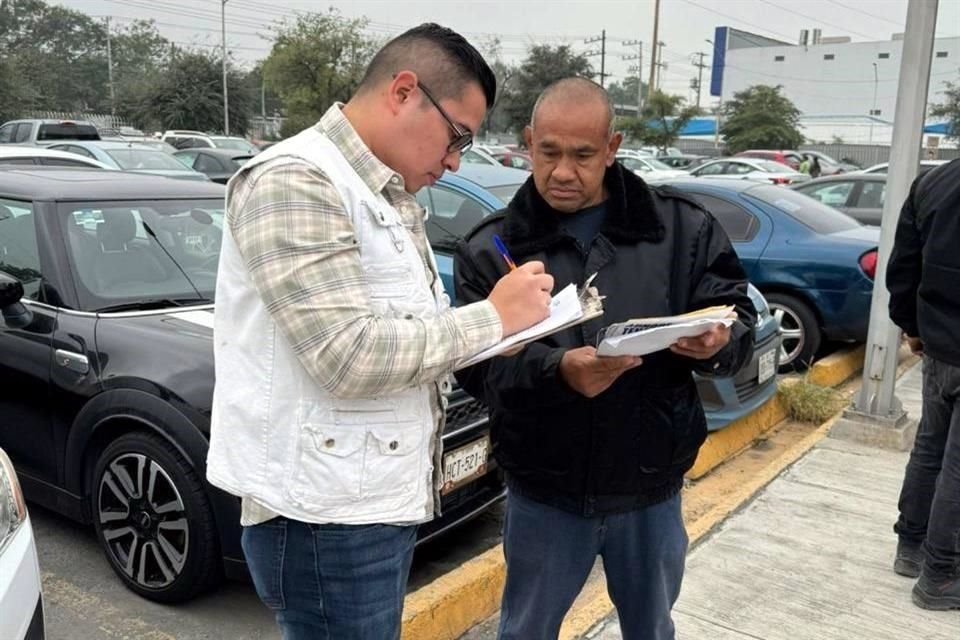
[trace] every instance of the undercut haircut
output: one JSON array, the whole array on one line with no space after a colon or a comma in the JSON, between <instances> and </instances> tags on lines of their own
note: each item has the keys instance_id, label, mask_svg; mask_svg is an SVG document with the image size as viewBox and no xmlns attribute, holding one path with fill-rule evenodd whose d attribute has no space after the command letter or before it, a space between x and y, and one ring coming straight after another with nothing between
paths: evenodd
<instances>
[{"instance_id":1,"label":"undercut haircut","mask_svg":"<svg viewBox=\"0 0 960 640\"><path fill-rule=\"evenodd\" d=\"M476 82L483 91L488 109L494 104L496 96L496 79L494 73L478 51L463 36L448 28L432 23L424 23L401 34L386 44L372 59L357 91L364 92L389 81L398 73L405 70L415 72L436 99L459 99L469 83Z\"/></svg>"},{"instance_id":2,"label":"undercut haircut","mask_svg":"<svg viewBox=\"0 0 960 640\"><path fill-rule=\"evenodd\" d=\"M597 101L605 107L608 119L608 135L612 137L615 132L615 113L614 106L606 90L595 82L587 78L579 77L569 77L554 82L546 87L538 97L532 110L530 124L531 128L535 128L535 121L538 111L545 103L556 100L566 103L581 103L591 101Z\"/></svg>"}]
</instances>

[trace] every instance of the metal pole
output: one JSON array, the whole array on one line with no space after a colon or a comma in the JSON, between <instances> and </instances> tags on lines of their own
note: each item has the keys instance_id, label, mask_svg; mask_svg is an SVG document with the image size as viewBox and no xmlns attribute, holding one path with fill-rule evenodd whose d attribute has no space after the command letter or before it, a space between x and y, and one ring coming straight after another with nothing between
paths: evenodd
<instances>
[{"instance_id":1,"label":"metal pole","mask_svg":"<svg viewBox=\"0 0 960 640\"><path fill-rule=\"evenodd\" d=\"M898 418L903 412L894 392L900 332L889 319L888 310L889 296L885 280L888 259L892 249L899 212L918 170L918 158L925 115L938 4L938 0L909 0L894 121L894 129L882 216L878 262L874 282L866 356L862 387L853 407L855 411L876 418Z\"/></svg>"},{"instance_id":2,"label":"metal pole","mask_svg":"<svg viewBox=\"0 0 960 640\"><path fill-rule=\"evenodd\" d=\"M874 80L873 100L872 104L869 134L869 143L872 144L873 140L874 118L876 114L878 75L878 67L876 62L873 62Z\"/></svg>"},{"instance_id":3,"label":"metal pole","mask_svg":"<svg viewBox=\"0 0 960 640\"><path fill-rule=\"evenodd\" d=\"M637 118L640 119L642 110L643 103L642 80L643 61L642 56L642 48L643 44L642 41L638 41L638 52L637 71L638 93L638 99Z\"/></svg>"},{"instance_id":4,"label":"metal pole","mask_svg":"<svg viewBox=\"0 0 960 640\"><path fill-rule=\"evenodd\" d=\"M703 69L707 66L703 63L703 59L707 54L703 52L697 52L695 55L699 56L699 60L696 65L698 68L696 105L699 110L700 107Z\"/></svg>"},{"instance_id":5,"label":"metal pole","mask_svg":"<svg viewBox=\"0 0 960 640\"><path fill-rule=\"evenodd\" d=\"M224 129L224 135L230 135L228 98L227 77L227 60L226 41L225 18L225 6L228 0L221 0L221 15L222 37L222 71L223 93Z\"/></svg>"},{"instance_id":6,"label":"metal pole","mask_svg":"<svg viewBox=\"0 0 960 640\"><path fill-rule=\"evenodd\" d=\"M115 93L112 63L112 52L110 26L111 17L105 17L107 53L108 71L108 77L110 97L111 116L115 118L116 115L115 110ZM112 125L116 124L114 121Z\"/></svg>"},{"instance_id":7,"label":"metal pole","mask_svg":"<svg viewBox=\"0 0 960 640\"><path fill-rule=\"evenodd\" d=\"M654 91L655 83L655 75L657 67L657 59L658 33L660 4L660 0L655 0L655 9L652 45L652 50L651 63L648 86L648 98L650 93Z\"/></svg>"},{"instance_id":8,"label":"metal pole","mask_svg":"<svg viewBox=\"0 0 960 640\"><path fill-rule=\"evenodd\" d=\"M605 83L605 43L606 39L605 30L603 28L601 38L601 61L600 84L601 88L603 88Z\"/></svg>"}]
</instances>

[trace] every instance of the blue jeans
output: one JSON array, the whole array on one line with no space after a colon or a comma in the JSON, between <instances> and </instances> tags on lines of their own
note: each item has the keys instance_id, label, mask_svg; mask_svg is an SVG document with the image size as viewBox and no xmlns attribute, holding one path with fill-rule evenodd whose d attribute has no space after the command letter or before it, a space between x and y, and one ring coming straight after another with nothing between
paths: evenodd
<instances>
[{"instance_id":1,"label":"blue jeans","mask_svg":"<svg viewBox=\"0 0 960 640\"><path fill-rule=\"evenodd\" d=\"M279 517L260 524L243 528L241 543L258 596L274 612L284 640L397 640L400 636L402 609L417 530L415 526L366 525L358 526L328 524L315 525Z\"/></svg>"},{"instance_id":2,"label":"blue jeans","mask_svg":"<svg viewBox=\"0 0 960 640\"><path fill-rule=\"evenodd\" d=\"M563 619L585 582L599 554L602 558L609 596L617 609L623 640L673 640L675 633L670 611L680 592L688 539L682 520L680 495L646 508L607 516L586 517L566 512L509 492L504 527L504 549L507 570L498 639L503 640L556 640Z\"/></svg>"},{"instance_id":3,"label":"blue jeans","mask_svg":"<svg viewBox=\"0 0 960 640\"><path fill-rule=\"evenodd\" d=\"M900 516L894 528L902 540L916 544L923 543L924 553L924 572L934 578L948 578L960 569L960 368L925 355L923 365L923 404L921 420L907 467L899 501Z\"/></svg>"}]
</instances>

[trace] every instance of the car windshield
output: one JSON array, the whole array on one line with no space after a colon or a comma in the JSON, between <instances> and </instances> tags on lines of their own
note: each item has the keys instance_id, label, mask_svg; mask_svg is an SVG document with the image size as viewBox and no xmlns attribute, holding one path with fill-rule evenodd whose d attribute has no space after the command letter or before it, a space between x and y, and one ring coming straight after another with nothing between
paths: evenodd
<instances>
[{"instance_id":1,"label":"car windshield","mask_svg":"<svg viewBox=\"0 0 960 640\"><path fill-rule=\"evenodd\" d=\"M487 190L505 203L505 204L510 202L523 183L517 183L515 184L511 184L492 187L487 187Z\"/></svg>"},{"instance_id":2,"label":"car windshield","mask_svg":"<svg viewBox=\"0 0 960 640\"><path fill-rule=\"evenodd\" d=\"M91 125L68 123L60 123L58 124L41 124L38 129L37 138L38 141L62 140L68 139L77 140L99 140L100 136L96 128Z\"/></svg>"},{"instance_id":3,"label":"car windshield","mask_svg":"<svg viewBox=\"0 0 960 640\"><path fill-rule=\"evenodd\" d=\"M780 210L817 233L826 234L843 231L861 226L861 224L851 217L804 194L777 186L760 185L749 189L743 193L744 196L772 206Z\"/></svg>"},{"instance_id":4,"label":"car windshield","mask_svg":"<svg viewBox=\"0 0 960 640\"><path fill-rule=\"evenodd\" d=\"M122 170L184 170L183 165L170 155L162 151L150 149L125 148L121 149L109 149L105 151L117 164Z\"/></svg>"},{"instance_id":5,"label":"car windshield","mask_svg":"<svg viewBox=\"0 0 960 640\"><path fill-rule=\"evenodd\" d=\"M167 300L180 302L213 301L224 216L222 199L211 199L155 200L61 203L58 207L68 241L69 258L76 282L82 309L91 311L122 306L134 307Z\"/></svg>"}]
</instances>

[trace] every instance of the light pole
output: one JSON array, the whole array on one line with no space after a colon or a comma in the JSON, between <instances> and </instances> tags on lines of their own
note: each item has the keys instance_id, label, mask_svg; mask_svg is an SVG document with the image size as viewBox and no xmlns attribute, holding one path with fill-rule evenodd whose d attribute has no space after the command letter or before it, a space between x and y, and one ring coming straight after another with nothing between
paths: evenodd
<instances>
[{"instance_id":1,"label":"light pole","mask_svg":"<svg viewBox=\"0 0 960 640\"><path fill-rule=\"evenodd\" d=\"M715 113L715 124L714 141L715 149L719 151L719 131L721 122L722 95L719 95ZM706 42L715 48L714 42L709 39L705 39Z\"/></svg>"},{"instance_id":2,"label":"light pole","mask_svg":"<svg viewBox=\"0 0 960 640\"><path fill-rule=\"evenodd\" d=\"M878 66L876 62L873 62L874 82L872 109L871 108L870 117L869 142L871 145L873 141L873 135L874 119L877 109L877 97L878 75Z\"/></svg>"},{"instance_id":3,"label":"light pole","mask_svg":"<svg viewBox=\"0 0 960 640\"><path fill-rule=\"evenodd\" d=\"M225 21L225 6L228 0L221 0L221 15L222 37L222 70L223 92L224 128L224 135L229 136L229 121L228 100L227 77L227 61Z\"/></svg>"}]
</instances>

